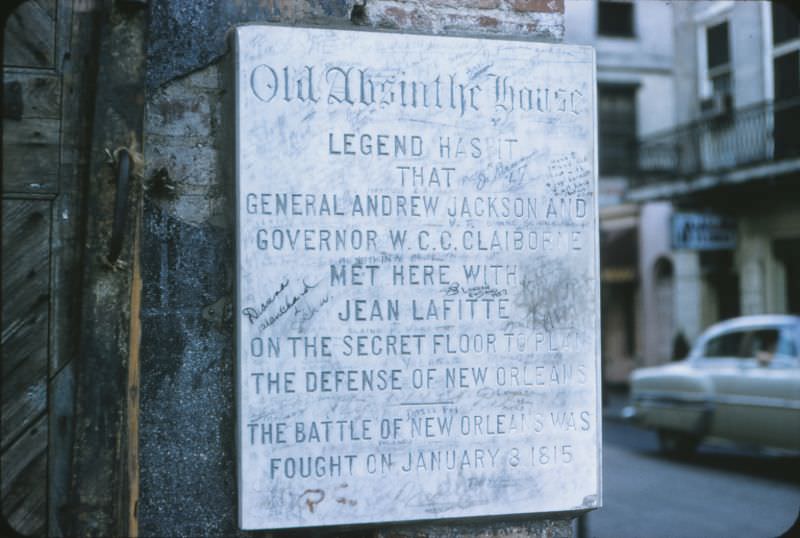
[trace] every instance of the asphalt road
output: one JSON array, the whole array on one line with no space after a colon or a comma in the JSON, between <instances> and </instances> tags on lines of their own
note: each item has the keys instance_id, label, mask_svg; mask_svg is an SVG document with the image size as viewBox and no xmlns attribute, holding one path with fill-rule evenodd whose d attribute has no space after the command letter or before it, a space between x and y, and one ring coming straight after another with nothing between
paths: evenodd
<instances>
[{"instance_id":1,"label":"asphalt road","mask_svg":"<svg viewBox=\"0 0 800 538\"><path fill-rule=\"evenodd\" d=\"M776 537L788 529L797 518L800 507L800 458L766 454L727 447L702 447L696 455L687 459L669 459L658 452L656 434L624 424L606 420L604 426L604 445L603 508L588 515L586 537L609 538L651 538Z\"/></svg>"}]
</instances>

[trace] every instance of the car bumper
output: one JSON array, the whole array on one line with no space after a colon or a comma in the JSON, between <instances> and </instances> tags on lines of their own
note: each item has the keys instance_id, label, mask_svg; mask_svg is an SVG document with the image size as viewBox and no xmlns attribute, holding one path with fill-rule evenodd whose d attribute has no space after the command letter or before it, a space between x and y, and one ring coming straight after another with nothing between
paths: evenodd
<instances>
[{"instance_id":1,"label":"car bumper","mask_svg":"<svg viewBox=\"0 0 800 538\"><path fill-rule=\"evenodd\" d=\"M695 396L686 396L662 394L660 395L645 395L632 397L632 405L623 409L622 416L627 420L644 427L689 433L700 436L707 434L709 430L713 413L713 405L706 400Z\"/></svg>"}]
</instances>

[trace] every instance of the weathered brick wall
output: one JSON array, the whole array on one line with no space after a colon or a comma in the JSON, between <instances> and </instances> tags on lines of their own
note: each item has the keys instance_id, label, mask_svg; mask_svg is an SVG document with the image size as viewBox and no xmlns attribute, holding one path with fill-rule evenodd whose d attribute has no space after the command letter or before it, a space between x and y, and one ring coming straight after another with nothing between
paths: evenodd
<instances>
[{"instance_id":1,"label":"weathered brick wall","mask_svg":"<svg viewBox=\"0 0 800 538\"><path fill-rule=\"evenodd\" d=\"M157 0L150 3L147 80L150 87L154 88L217 61L225 51L225 34L232 24L247 22L265 22L286 24L343 27L358 25L420 33L484 36L490 35L532 40L558 42L564 38L564 0L254 0L239 2L226 2L215 0L199 3L182 0Z\"/></svg>"},{"instance_id":2,"label":"weathered brick wall","mask_svg":"<svg viewBox=\"0 0 800 538\"><path fill-rule=\"evenodd\" d=\"M233 334L231 304L234 277L233 234L228 193L233 179L222 163L227 140L223 133L225 89L219 62L225 50L225 32L233 23L262 21L345 28L354 24L421 33L491 36L559 42L563 34L563 0L370 0L355 7L348 0L270 0L235 3L218 0L198 3L169 0L150 1L150 26L144 143L146 192L142 261L143 278L140 436L141 458L141 489L138 513L141 536L223 536L254 535L237 531L236 502L235 413ZM411 526L379 531L381 536L560 536L570 535L570 521L538 519L513 523L496 522L472 526ZM352 535L372 535L374 530L364 530Z\"/></svg>"},{"instance_id":3,"label":"weathered brick wall","mask_svg":"<svg viewBox=\"0 0 800 538\"><path fill-rule=\"evenodd\" d=\"M563 0L414 0L386 1L367 1L366 8L366 23L372 26L439 34L480 35L499 35L535 39L539 41L560 41L563 36Z\"/></svg>"}]
</instances>

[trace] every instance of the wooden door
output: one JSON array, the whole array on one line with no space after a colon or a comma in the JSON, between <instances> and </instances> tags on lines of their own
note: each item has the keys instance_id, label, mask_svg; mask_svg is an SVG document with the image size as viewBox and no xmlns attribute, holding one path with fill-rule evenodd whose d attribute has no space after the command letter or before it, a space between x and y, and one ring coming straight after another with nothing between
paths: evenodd
<instances>
[{"instance_id":1,"label":"wooden door","mask_svg":"<svg viewBox=\"0 0 800 538\"><path fill-rule=\"evenodd\" d=\"M65 502L69 485L69 466L72 430L74 358L77 346L80 281L81 179L84 173L88 143L87 123L92 71L90 10L73 11L73 2L52 0L31 0L17 3L3 27L2 241L2 398L0 442L3 535L58 536L64 534L59 520L67 510Z\"/></svg>"}]
</instances>

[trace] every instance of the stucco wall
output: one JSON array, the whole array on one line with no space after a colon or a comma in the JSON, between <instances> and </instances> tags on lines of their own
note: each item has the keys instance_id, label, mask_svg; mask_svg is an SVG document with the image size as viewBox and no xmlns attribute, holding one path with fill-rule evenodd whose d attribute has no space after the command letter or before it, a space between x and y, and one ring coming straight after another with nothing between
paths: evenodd
<instances>
[{"instance_id":1,"label":"stucco wall","mask_svg":"<svg viewBox=\"0 0 800 538\"><path fill-rule=\"evenodd\" d=\"M675 124L674 82L672 76L674 63L673 20L673 7L671 3L658 1L634 2L634 37L622 38L597 35L597 3L583 0L567 0L565 4L565 30L564 41L568 43L587 44L596 46L598 78L599 82L638 84L639 88L637 94L637 135L641 136L671 127Z\"/></svg>"},{"instance_id":2,"label":"stucco wall","mask_svg":"<svg viewBox=\"0 0 800 538\"><path fill-rule=\"evenodd\" d=\"M741 108L772 98L771 64L772 60L770 39L771 18L769 6L761 2L696 2L696 3L675 3L676 22L676 55L680 56L682 61L676 72L676 92L679 102L685 103L679 112L679 122L684 123L695 117L699 112L701 85L699 81L705 60L706 51L703 46L703 33L707 27L728 21L730 60L732 66L734 107Z\"/></svg>"}]
</instances>

